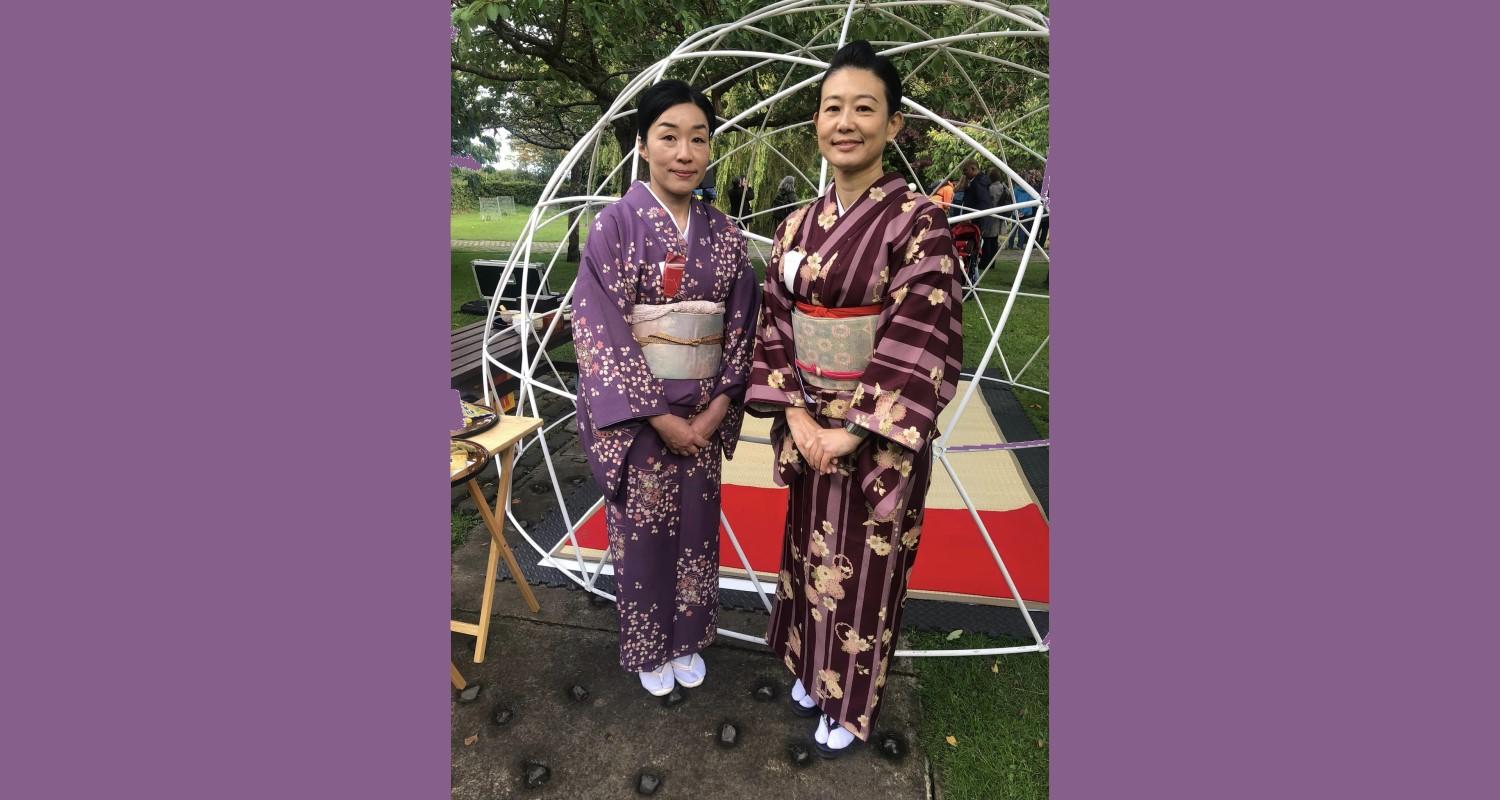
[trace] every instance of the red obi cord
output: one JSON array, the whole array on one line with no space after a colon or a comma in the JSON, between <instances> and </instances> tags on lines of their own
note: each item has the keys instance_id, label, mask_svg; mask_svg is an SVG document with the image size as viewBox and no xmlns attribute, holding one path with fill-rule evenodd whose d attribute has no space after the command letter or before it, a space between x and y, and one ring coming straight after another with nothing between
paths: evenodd
<instances>
[{"instance_id":1,"label":"red obi cord","mask_svg":"<svg viewBox=\"0 0 1500 800\"><path fill-rule=\"evenodd\" d=\"M663 268L662 284L664 296L671 298L676 296L680 288L685 266L685 256L678 253L669 253Z\"/></svg>"},{"instance_id":2,"label":"red obi cord","mask_svg":"<svg viewBox=\"0 0 1500 800\"><path fill-rule=\"evenodd\" d=\"M832 308L814 305L799 301L795 303L797 309L810 316L820 318L846 318L878 315L883 310L883 306L879 304L865 306Z\"/></svg>"}]
</instances>

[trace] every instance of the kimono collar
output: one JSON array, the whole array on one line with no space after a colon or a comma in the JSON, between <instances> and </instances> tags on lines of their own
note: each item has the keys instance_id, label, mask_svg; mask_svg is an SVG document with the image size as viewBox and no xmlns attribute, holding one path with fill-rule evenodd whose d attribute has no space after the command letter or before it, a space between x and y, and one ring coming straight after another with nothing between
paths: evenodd
<instances>
[{"instance_id":1,"label":"kimono collar","mask_svg":"<svg viewBox=\"0 0 1500 800\"><path fill-rule=\"evenodd\" d=\"M905 180L897 173L892 172L884 175L878 179L849 206L845 208L838 194L836 184L830 183L828 191L834 201L840 217L844 216L848 211L858 205L868 197L877 202L899 192L904 193L907 188Z\"/></svg>"},{"instance_id":2,"label":"kimono collar","mask_svg":"<svg viewBox=\"0 0 1500 800\"><path fill-rule=\"evenodd\" d=\"M647 182L636 181L635 185L644 189L649 196L666 214L668 219L672 221L683 241L688 242L688 234L691 230L696 203L694 198L690 196L688 208L688 221L686 229L677 225L675 217L672 213L654 192ZM637 202L645 205L644 198L637 198Z\"/></svg>"}]
</instances>

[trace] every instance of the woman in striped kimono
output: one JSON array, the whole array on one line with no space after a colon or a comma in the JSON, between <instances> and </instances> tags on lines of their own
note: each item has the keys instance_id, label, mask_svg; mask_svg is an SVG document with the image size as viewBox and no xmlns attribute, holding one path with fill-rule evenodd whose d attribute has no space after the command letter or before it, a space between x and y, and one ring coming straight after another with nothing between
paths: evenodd
<instances>
[{"instance_id":1,"label":"woman in striped kimono","mask_svg":"<svg viewBox=\"0 0 1500 800\"><path fill-rule=\"evenodd\" d=\"M574 291L572 324L579 365L578 433L603 496L620 623L620 662L652 695L667 695L677 682L692 688L703 682L707 667L699 652L715 638L718 607L720 477L722 458L731 457L738 438L759 294L742 233L723 213L692 197L707 165L715 118L709 100L680 81L662 81L644 91L638 108L639 156L649 167L649 181L633 183L623 197L600 212L588 237Z\"/></svg>"},{"instance_id":2,"label":"woman in striped kimono","mask_svg":"<svg viewBox=\"0 0 1500 800\"><path fill-rule=\"evenodd\" d=\"M908 578L918 547L938 414L955 393L962 357L962 322L956 258L945 215L928 197L909 191L900 175L882 173L882 150L901 128L899 74L865 42L856 40L836 53L820 87L820 103L814 117L820 149L833 170L833 185L825 195L790 215L776 231L746 399L750 413L771 416L776 481L789 488L786 535L768 641L795 677L793 707L804 716L820 716L812 737L824 756L835 756L856 741L866 741L875 721L904 606Z\"/></svg>"}]
</instances>

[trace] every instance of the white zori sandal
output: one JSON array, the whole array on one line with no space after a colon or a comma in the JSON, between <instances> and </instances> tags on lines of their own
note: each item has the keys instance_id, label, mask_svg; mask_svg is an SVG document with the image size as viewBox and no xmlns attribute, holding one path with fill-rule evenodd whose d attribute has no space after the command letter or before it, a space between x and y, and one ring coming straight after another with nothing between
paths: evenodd
<instances>
[{"instance_id":1,"label":"white zori sandal","mask_svg":"<svg viewBox=\"0 0 1500 800\"><path fill-rule=\"evenodd\" d=\"M658 697L667 695L673 690L675 683L670 660L657 669L638 673L642 686L651 694Z\"/></svg>"},{"instance_id":2,"label":"white zori sandal","mask_svg":"<svg viewBox=\"0 0 1500 800\"><path fill-rule=\"evenodd\" d=\"M676 682L687 688L695 688L702 684L706 676L706 664L699 654L695 653L688 656L679 657L670 661L671 669L675 676Z\"/></svg>"}]
</instances>

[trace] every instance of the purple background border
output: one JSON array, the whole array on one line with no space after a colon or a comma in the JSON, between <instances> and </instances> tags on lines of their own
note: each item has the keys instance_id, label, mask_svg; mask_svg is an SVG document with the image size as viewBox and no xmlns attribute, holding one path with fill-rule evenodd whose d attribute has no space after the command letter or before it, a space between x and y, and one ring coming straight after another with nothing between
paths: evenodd
<instances>
[{"instance_id":1,"label":"purple background border","mask_svg":"<svg viewBox=\"0 0 1500 800\"><path fill-rule=\"evenodd\" d=\"M17 6L0 36L4 75L52 80L8 89L6 243L10 283L0 300L6 342L23 344L8 366L5 422L11 475L45 476L8 485L0 596L7 622L3 794L20 798L144 792L154 797L443 797L448 790L446 486L434 474L453 409L445 382L447 17L434 3L398 3L354 15L345 5L266 2L237 7ZM1305 4L1283 25L1274 10L1249 4L1059 2L1053 48L1055 243L1053 618L1059 633L1053 668L1052 790L1056 798L1470 795L1480 739L1462 673L1482 666L1464 610L1492 607L1490 558L1454 553L1440 535L1492 527L1493 515L1460 508L1461 497L1488 497L1486 437L1458 417L1485 397L1462 345L1493 343L1491 292L1468 291L1471 242L1492 229L1493 172L1468 154L1493 151L1494 125L1460 81L1486 74L1488 22L1417 17L1408 3ZM1405 244L1392 237L1394 197L1409 205L1427 180L1443 183L1430 228ZM94 414L114 424L82 466L57 421ZM233 423L237 446L197 460L212 432ZM202 172L235 176L235 191L205 193ZM1129 215L1144 203L1171 211L1159 226ZM1406 576L1434 606L1405 601L1396 586ZM1177 376L1168 402L1156 379ZM1393 154L1420 153L1409 171Z\"/></svg>"}]
</instances>

